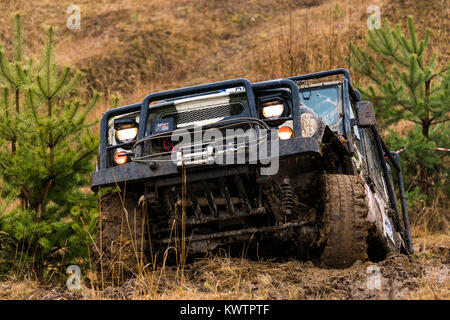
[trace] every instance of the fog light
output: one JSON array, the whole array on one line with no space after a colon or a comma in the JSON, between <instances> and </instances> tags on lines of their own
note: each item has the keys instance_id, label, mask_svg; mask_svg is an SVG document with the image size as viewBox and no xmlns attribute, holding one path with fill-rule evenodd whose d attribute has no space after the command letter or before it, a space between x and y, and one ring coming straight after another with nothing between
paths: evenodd
<instances>
[{"instance_id":1,"label":"fog light","mask_svg":"<svg viewBox=\"0 0 450 320\"><path fill-rule=\"evenodd\" d=\"M293 133L291 128L285 126L280 128L279 127L278 134L279 139L283 140L290 139L292 137Z\"/></svg>"},{"instance_id":2,"label":"fog light","mask_svg":"<svg viewBox=\"0 0 450 320\"><path fill-rule=\"evenodd\" d=\"M115 153L114 160L117 165L122 165L127 163L128 159L127 153L123 151L119 151Z\"/></svg>"}]
</instances>

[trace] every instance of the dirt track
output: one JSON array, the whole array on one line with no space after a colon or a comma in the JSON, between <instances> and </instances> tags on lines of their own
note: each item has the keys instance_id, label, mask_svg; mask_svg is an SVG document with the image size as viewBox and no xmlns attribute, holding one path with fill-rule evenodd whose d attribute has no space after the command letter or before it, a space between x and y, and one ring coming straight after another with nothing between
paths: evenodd
<instances>
[{"instance_id":1,"label":"dirt track","mask_svg":"<svg viewBox=\"0 0 450 320\"><path fill-rule=\"evenodd\" d=\"M255 261L217 257L197 261L187 266L184 274L186 279L181 279L175 268L166 268L165 272L153 274L154 278L141 281L132 278L120 287L108 287L102 292L86 288L78 292L71 292L60 287L45 287L32 282L0 282L0 299L179 299L450 299L450 236L441 236L416 240L415 248L416 252L413 256L393 255L381 262L375 263L358 261L350 268L339 270L317 268L310 262L289 261L285 262L263 261ZM377 289L377 271L380 275L379 289ZM375 271L371 275L370 270Z\"/></svg>"}]
</instances>

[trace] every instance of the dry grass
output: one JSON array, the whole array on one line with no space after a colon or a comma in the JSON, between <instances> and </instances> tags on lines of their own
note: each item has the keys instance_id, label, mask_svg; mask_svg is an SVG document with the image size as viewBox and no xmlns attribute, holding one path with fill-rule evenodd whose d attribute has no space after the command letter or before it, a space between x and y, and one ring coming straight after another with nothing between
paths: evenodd
<instances>
[{"instance_id":1,"label":"dry grass","mask_svg":"<svg viewBox=\"0 0 450 320\"><path fill-rule=\"evenodd\" d=\"M192 263L185 264L183 259L182 245L176 243L175 248L179 255L178 264L168 265L163 261L153 270L150 264L141 266L139 272L131 279L112 286L104 282L102 274L83 270L83 285L81 290L71 291L66 288L63 276L45 284L22 277L9 276L7 281L0 282L0 299L138 299L164 300L178 299L219 299L226 300L249 299L388 299L450 299L450 233L433 234L418 228L412 233L415 253L410 259L404 255L392 255L385 260L375 264L381 269L382 281L381 290L371 290L367 288L367 268L372 262L356 262L352 267L342 270L319 268L308 262L293 260L282 261L262 259L258 260L246 259L244 252L241 258L231 257L225 251L196 260ZM138 252L138 245L134 243L135 253L138 261L142 261L140 257L149 253ZM130 227L129 221L125 220L124 225ZM128 218L124 209L124 219Z\"/></svg>"},{"instance_id":2,"label":"dry grass","mask_svg":"<svg viewBox=\"0 0 450 320\"><path fill-rule=\"evenodd\" d=\"M374 263L355 263L351 268L340 270L316 268L311 262L289 261L282 262L262 260L256 261L243 258L231 258L224 255L204 258L186 266L183 281L180 277L180 270L175 266L153 271L145 272L141 277L132 279L119 286L113 287L109 286L100 291L99 286L91 288L85 287L78 291L68 291L62 283L58 286L43 285L31 280L0 282L0 299L150 299L154 300L191 299L222 299L226 300L253 299L405 299L450 299L450 267L448 262L450 250L450 236L430 234L414 239L416 252L410 261L406 256L390 256L385 261L375 264L380 268L382 277L381 290L368 290L366 268ZM85 285L89 281L85 277Z\"/></svg>"},{"instance_id":3,"label":"dry grass","mask_svg":"<svg viewBox=\"0 0 450 320\"><path fill-rule=\"evenodd\" d=\"M410 218L412 234L419 236L426 235L430 233L439 232L447 235L450 231L450 222L449 197L447 191L443 188L432 187L429 196L433 200L429 203L422 199L416 198L408 203L408 207ZM448 182L448 178L443 174L439 175L435 174L430 179L430 181L435 181L441 186L445 187ZM406 190L409 186L405 186Z\"/></svg>"},{"instance_id":4,"label":"dry grass","mask_svg":"<svg viewBox=\"0 0 450 320\"><path fill-rule=\"evenodd\" d=\"M310 262L303 262L296 260L281 261L264 259L256 260L247 259L244 253L241 258L229 257L226 251L221 251L217 255L196 259L193 263L185 264L182 259L178 259L179 263L174 265L168 265L164 262L154 269L149 265L141 266L140 271L131 279L114 286L105 284L99 273L91 272L84 274L84 284L81 290L73 291L66 290L65 283L56 282L44 284L35 281L12 278L0 283L0 299L149 299L154 300L189 299L220 299L225 300L248 299L256 300L263 299L441 299L450 299L450 233L435 234L414 228L413 239L415 253L410 259L404 255L391 255L385 260L375 264L381 269L382 281L381 290L371 290L367 288L367 269L373 262L356 262L352 267L341 270L320 268L315 266ZM139 261L143 252L135 252ZM176 244L177 252L181 248L180 244Z\"/></svg>"},{"instance_id":5,"label":"dry grass","mask_svg":"<svg viewBox=\"0 0 450 320\"><path fill-rule=\"evenodd\" d=\"M380 5L382 18L387 17L394 23L405 23L407 14L415 14L420 35L426 27L432 27L435 37L431 44L433 51L438 54L440 64L448 60L450 53L449 0L438 0L431 3L415 0L406 0L391 2L384 0L286 0L282 1L264 0L238 1L200 0L196 1L160 0L76 1L81 9L81 30L69 31L66 26L66 8L73 3L69 0L51 1L3 0L0 18L0 33L8 46L11 41L12 13L19 10L25 14L25 23L27 54L36 58L42 48L45 35L41 28L47 25L58 26L57 62L78 67L86 74L83 85L86 94L95 89L105 93L106 97L90 117L98 119L104 111L110 108L110 98L112 94L122 96L121 104L129 104L138 102L151 92L202 83L242 77L255 81L348 66L343 59L350 54L349 43L361 44L368 16L367 9L370 5ZM398 124L397 132L409 128L409 124ZM352 73L353 81L365 81Z\"/></svg>"},{"instance_id":6,"label":"dry grass","mask_svg":"<svg viewBox=\"0 0 450 320\"><path fill-rule=\"evenodd\" d=\"M427 233L422 230L413 230L413 240L415 253L415 257L422 266L422 270L427 270L421 273L421 279L416 290L409 293L408 299L432 300L430 299L445 300L450 299L450 289L449 270L444 268L450 263L450 234L447 229L447 233ZM441 258L442 264L433 264L433 260Z\"/></svg>"},{"instance_id":7,"label":"dry grass","mask_svg":"<svg viewBox=\"0 0 450 320\"><path fill-rule=\"evenodd\" d=\"M24 0L2 0L3 13L0 17L0 32L8 44L11 39L11 14L18 9L26 15L25 27L27 34L28 55L36 56L41 49L44 35L40 27L51 24L59 27L57 61L80 68L86 73L85 86L88 90L97 89L109 95L118 93L124 97L123 103L127 104L142 100L145 95L153 91L231 78L244 77L254 80L262 80L338 67L348 67L343 58L348 55L350 42L360 43L366 27L368 5L380 5L382 17L388 17L395 23L405 20L406 15L412 13L418 16L418 26L421 33L426 25L434 28L436 37L432 46L442 59L448 59L449 45L448 0L433 1L432 6L417 0L406 0L393 3L384 0L340 1L326 0L244 1L233 0L227 1L208 0L190 1L161 0L145 1L141 0L95 1L81 0L77 2L81 9L81 30L69 31L65 25L68 14L64 11L72 2L68 0L31 2ZM109 99L105 99L100 111L107 110Z\"/></svg>"},{"instance_id":8,"label":"dry grass","mask_svg":"<svg viewBox=\"0 0 450 320\"><path fill-rule=\"evenodd\" d=\"M0 283L0 299L20 300L24 300L28 299L33 296L33 294L40 290L39 285L36 281L25 280L21 281L7 281Z\"/></svg>"},{"instance_id":9,"label":"dry grass","mask_svg":"<svg viewBox=\"0 0 450 320\"><path fill-rule=\"evenodd\" d=\"M41 28L45 25L58 26L57 62L81 68L85 73L85 94L94 89L104 92L107 96L91 117L99 118L109 107L109 95L116 94L123 96L122 104L140 102L146 94L159 90L240 77L244 77L254 81L347 66L343 58L349 54L349 42L360 44L366 28L367 6L380 5L382 17L388 17L393 23L404 22L407 14L414 14L421 34L427 25L434 30L433 51L438 53L440 62L449 60L449 0L439 0L428 2L417 0L404 0L392 2L384 0L339 1L331 0L287 0L283 1L261 0L240 1L200 0L196 1L178 0L119 0L77 0L82 12L81 31L71 31L66 28L66 8L74 2L70 0L52 1L0 0L0 35L8 47L11 43L12 15L17 9L25 14L25 23L27 54L32 57L40 56L45 35ZM296 261L281 262L235 259L224 256L205 258L186 268L181 279L179 268L170 268L146 273L142 281L126 283L122 288L101 290L85 289L79 294L68 294L64 290L47 288L31 281L11 281L0 284L0 299L55 298L217 299L272 299L335 298L342 299L354 297L375 298L370 294L357 296L358 287L364 287L364 264L345 271L329 271ZM449 289L440 282L412 272L411 276L417 281L410 294L401 296L417 299L449 298ZM423 245L423 258L436 247L446 247L450 242L448 236L430 236L420 217L413 230L416 242ZM430 212L423 212L422 218L449 207L435 205ZM410 125L401 123L396 128L400 133ZM431 267L438 268L441 264L433 262ZM352 74L354 80L363 80Z\"/></svg>"}]
</instances>

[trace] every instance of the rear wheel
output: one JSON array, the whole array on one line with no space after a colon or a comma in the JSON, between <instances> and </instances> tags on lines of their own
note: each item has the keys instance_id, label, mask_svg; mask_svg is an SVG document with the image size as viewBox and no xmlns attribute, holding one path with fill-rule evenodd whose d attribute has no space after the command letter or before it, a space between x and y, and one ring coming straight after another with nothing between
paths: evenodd
<instances>
[{"instance_id":1,"label":"rear wheel","mask_svg":"<svg viewBox=\"0 0 450 320\"><path fill-rule=\"evenodd\" d=\"M146 219L145 208L138 205L139 199L138 194L128 193L124 195L117 193L109 193L101 197L99 205L99 218L97 236L98 260L99 268L102 274L103 280L108 282L119 283L132 275L137 275L144 265L146 260L147 243L145 217Z\"/></svg>"},{"instance_id":2,"label":"rear wheel","mask_svg":"<svg viewBox=\"0 0 450 320\"><path fill-rule=\"evenodd\" d=\"M323 265L333 268L343 268L351 266L355 261L359 260L364 261L368 259L366 238L367 240L369 223L367 222L368 208L363 183L360 177L356 176L337 174L328 174L323 176L322 184L323 192L323 211L320 244L321 242L323 250L321 256L321 261Z\"/></svg>"}]
</instances>

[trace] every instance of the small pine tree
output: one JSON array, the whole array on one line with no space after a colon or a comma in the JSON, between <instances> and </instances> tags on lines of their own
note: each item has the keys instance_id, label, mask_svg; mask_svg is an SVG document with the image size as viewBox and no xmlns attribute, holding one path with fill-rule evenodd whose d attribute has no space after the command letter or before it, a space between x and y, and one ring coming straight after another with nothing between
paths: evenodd
<instances>
[{"instance_id":1,"label":"small pine tree","mask_svg":"<svg viewBox=\"0 0 450 320\"><path fill-rule=\"evenodd\" d=\"M3 138L10 142L11 148L0 156L1 173L10 186L20 189L28 207L43 212L49 203L65 206L75 190L86 183L86 174L92 171L92 158L96 153L99 139L88 131L96 122L87 123L87 117L99 100L100 94L94 93L93 98L86 104L71 96L78 85L82 75L66 66L61 72L54 61L54 30L51 26L47 31L47 39L41 61L38 67L34 69L22 66L22 58L21 37L16 37L16 52L14 61L8 61L4 48L0 49L0 75L5 83L14 90L16 112L11 109L11 97L7 86L4 87L1 103L5 111L0 120ZM21 21L20 15L16 15L16 21ZM21 30L21 23L17 23L17 27Z\"/></svg>"},{"instance_id":2,"label":"small pine tree","mask_svg":"<svg viewBox=\"0 0 450 320\"><path fill-rule=\"evenodd\" d=\"M38 63L30 59L25 62L23 46L23 17L19 14L15 14L16 30L14 40L13 57L9 60L6 48L0 44L0 83L1 87L0 108L0 153L1 196L17 190L23 206L0 220L0 228L19 241L26 241L30 248L31 260L42 264L45 258L61 249L77 243L80 229L80 212L84 212L84 225L92 227L92 221L95 217L95 212L89 210L96 203L93 195L82 192L81 188L89 184L89 175L93 170L93 159L98 149L98 137L89 132L96 121L88 122L88 116L100 99L100 94L94 92L93 96L86 104L76 97L76 90L82 77L81 73L68 67L60 68L56 65L54 55L55 42L54 38L55 30L51 26L47 30L47 38L41 59ZM75 252L78 247L69 248ZM84 249L88 248L84 242ZM81 239L85 242L86 236Z\"/></svg>"},{"instance_id":3,"label":"small pine tree","mask_svg":"<svg viewBox=\"0 0 450 320\"><path fill-rule=\"evenodd\" d=\"M423 39L419 41L413 19L410 15L408 21L408 38L398 24L393 30L388 20L385 20L381 29L368 30L367 35L364 40L367 49L355 45L351 46L352 57L349 62L353 69L368 79L370 84L366 89L359 86L363 98L373 102L379 119L387 126L396 123L400 120L406 120L414 123L414 128L400 136L391 132L390 141L394 147L408 147L403 155L407 157L405 161L411 184L419 187L422 193L429 194L429 188L433 182L430 178L430 171L443 171L447 174L439 155L432 149L438 145L447 147L449 130L445 125L449 120L450 82L450 65L438 67L435 53L430 54L428 47L431 35L431 30L427 28ZM418 170L418 179L414 179ZM412 183L413 180L419 183Z\"/></svg>"},{"instance_id":4,"label":"small pine tree","mask_svg":"<svg viewBox=\"0 0 450 320\"><path fill-rule=\"evenodd\" d=\"M24 87L30 83L30 73L32 73L32 61L24 62L23 49L24 38L23 37L23 17L19 14L14 15L15 25L15 32L14 37L15 41L13 47L13 58L11 62L7 59L4 46L0 43L0 75L0 84L2 87L2 93L0 99L4 114L3 121L0 122L0 133L1 139L6 140L10 145L10 151L14 154L16 150L17 130L18 119L16 116L20 113L21 99L21 93ZM10 89L12 93L13 98L10 97Z\"/></svg>"}]
</instances>

